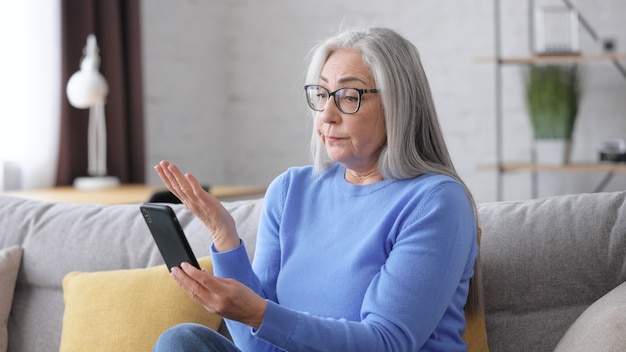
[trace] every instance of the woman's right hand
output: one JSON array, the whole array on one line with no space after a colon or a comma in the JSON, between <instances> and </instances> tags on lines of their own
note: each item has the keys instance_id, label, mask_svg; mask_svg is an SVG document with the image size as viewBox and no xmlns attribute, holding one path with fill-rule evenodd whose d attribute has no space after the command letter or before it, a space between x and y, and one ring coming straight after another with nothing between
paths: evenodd
<instances>
[{"instance_id":1,"label":"woman's right hand","mask_svg":"<svg viewBox=\"0 0 626 352\"><path fill-rule=\"evenodd\" d=\"M173 267L171 274L172 278L188 293L190 297L206 308L209 312L217 314L225 318L241 322L255 328L259 328L263 320L267 306L267 302L247 286L233 279L222 278L214 276L211 272L204 270L200 270L187 263L182 263L180 267Z\"/></svg>"},{"instance_id":2,"label":"woman's right hand","mask_svg":"<svg viewBox=\"0 0 626 352\"><path fill-rule=\"evenodd\" d=\"M183 174L176 165L171 164L166 161L162 161L154 167L161 179L169 190L182 201L182 203L199 218L212 234L215 249L219 252L227 251L235 248L240 245L239 237L236 231L236 226L234 220L230 214L214 196L204 190L196 178L191 173Z\"/></svg>"}]
</instances>

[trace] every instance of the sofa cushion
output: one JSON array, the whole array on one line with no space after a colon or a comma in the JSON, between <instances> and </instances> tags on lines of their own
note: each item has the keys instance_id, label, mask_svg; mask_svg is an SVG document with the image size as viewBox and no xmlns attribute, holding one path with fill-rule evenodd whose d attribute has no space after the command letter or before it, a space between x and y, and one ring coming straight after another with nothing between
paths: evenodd
<instances>
[{"instance_id":1,"label":"sofa cushion","mask_svg":"<svg viewBox=\"0 0 626 352\"><path fill-rule=\"evenodd\" d=\"M484 280L486 322L490 349L501 351L552 351L577 317L600 297L613 289L617 283L626 281L626 206L626 192L577 194L522 201L512 201L480 204L478 208L480 225L483 231L481 246L482 268Z\"/></svg>"},{"instance_id":2,"label":"sofa cushion","mask_svg":"<svg viewBox=\"0 0 626 352\"><path fill-rule=\"evenodd\" d=\"M602 297L584 311L571 326L562 338L556 348L554 352L623 351L626 346L626 281L620 285Z\"/></svg>"},{"instance_id":3,"label":"sofa cushion","mask_svg":"<svg viewBox=\"0 0 626 352\"><path fill-rule=\"evenodd\" d=\"M6 352L8 345L8 338L7 325L9 316L11 309L14 293L15 284L19 269L22 255L22 248L19 246L11 246L11 247L0 249L0 352Z\"/></svg>"},{"instance_id":4,"label":"sofa cushion","mask_svg":"<svg viewBox=\"0 0 626 352\"><path fill-rule=\"evenodd\" d=\"M217 330L222 318L208 312L199 304L191 299L171 278L165 265L144 269L134 269L87 273L75 272L67 274L63 282L65 304L60 351L149 351L163 331L179 323L190 322L198 323ZM197 260L204 269L213 270L209 256Z\"/></svg>"}]
</instances>

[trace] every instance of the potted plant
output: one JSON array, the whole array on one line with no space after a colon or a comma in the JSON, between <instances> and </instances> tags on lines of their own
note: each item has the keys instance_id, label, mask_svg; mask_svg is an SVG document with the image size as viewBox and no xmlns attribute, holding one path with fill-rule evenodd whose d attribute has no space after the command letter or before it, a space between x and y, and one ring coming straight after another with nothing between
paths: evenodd
<instances>
[{"instance_id":1,"label":"potted plant","mask_svg":"<svg viewBox=\"0 0 626 352\"><path fill-rule=\"evenodd\" d=\"M525 79L526 87L526 103L534 134L536 161L540 163L569 163L574 126L578 111L581 94L581 83L578 65L529 65ZM558 160L554 161L545 160L548 154L554 154L556 149ZM549 153L545 148L554 150Z\"/></svg>"}]
</instances>

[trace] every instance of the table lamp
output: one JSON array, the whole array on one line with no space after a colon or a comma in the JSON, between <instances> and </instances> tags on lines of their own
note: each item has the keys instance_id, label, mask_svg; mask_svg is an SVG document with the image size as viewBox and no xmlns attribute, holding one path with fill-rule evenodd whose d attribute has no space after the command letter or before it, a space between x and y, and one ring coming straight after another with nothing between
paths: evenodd
<instances>
[{"instance_id":1,"label":"table lamp","mask_svg":"<svg viewBox=\"0 0 626 352\"><path fill-rule=\"evenodd\" d=\"M87 37L87 41L80 64L80 69L69 78L66 89L66 93L69 101L72 106L80 109L89 108L88 145L88 177L79 177L74 180L74 187L78 189L100 189L118 186L120 183L117 177L107 176L106 159L106 130L104 106L108 92L108 85L105 79L99 72L100 60L99 51L95 35L91 34Z\"/></svg>"}]
</instances>

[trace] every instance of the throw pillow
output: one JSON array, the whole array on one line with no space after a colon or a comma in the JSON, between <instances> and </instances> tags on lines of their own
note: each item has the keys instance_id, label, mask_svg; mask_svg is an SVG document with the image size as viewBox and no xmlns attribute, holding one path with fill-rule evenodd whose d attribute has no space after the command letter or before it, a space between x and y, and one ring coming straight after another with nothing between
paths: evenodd
<instances>
[{"instance_id":1,"label":"throw pillow","mask_svg":"<svg viewBox=\"0 0 626 352\"><path fill-rule=\"evenodd\" d=\"M8 320L12 305L12 302L14 294L15 284L20 266L22 255L22 248L19 246L14 246L3 249L0 249L0 352L6 352L8 347L8 333L7 328Z\"/></svg>"},{"instance_id":2,"label":"throw pillow","mask_svg":"<svg viewBox=\"0 0 626 352\"><path fill-rule=\"evenodd\" d=\"M481 311L480 314L466 315L466 330L462 338L468 346L468 352L488 352L488 345L484 311ZM482 229L478 227L477 236L477 243L480 248L482 236ZM474 279L482 286L482 275L474 276ZM477 260L481 260L478 257Z\"/></svg>"},{"instance_id":3,"label":"throw pillow","mask_svg":"<svg viewBox=\"0 0 626 352\"><path fill-rule=\"evenodd\" d=\"M488 346L486 329L485 318L484 313L482 313L467 317L467 325L466 330L463 336L463 340L465 341L468 346L468 352L489 352Z\"/></svg>"},{"instance_id":4,"label":"throw pillow","mask_svg":"<svg viewBox=\"0 0 626 352\"><path fill-rule=\"evenodd\" d=\"M586 309L576 320L561 339L556 347L555 352L599 351L623 351L626 345L626 281L602 297Z\"/></svg>"},{"instance_id":5,"label":"throw pillow","mask_svg":"<svg viewBox=\"0 0 626 352\"><path fill-rule=\"evenodd\" d=\"M220 327L221 317L210 313L188 296L171 278L165 265L148 268L86 273L77 272L69 273L63 280L65 307L61 339L60 351L150 351L161 333L179 323L190 322L202 324L216 330ZM212 270L210 256L197 260L203 269Z\"/></svg>"}]
</instances>

